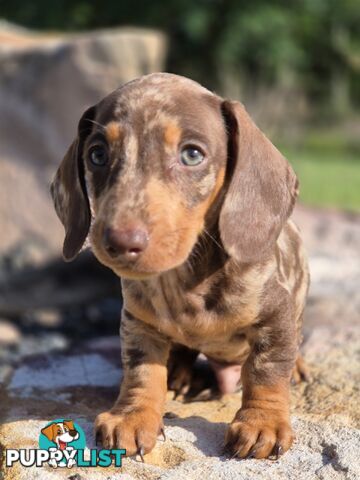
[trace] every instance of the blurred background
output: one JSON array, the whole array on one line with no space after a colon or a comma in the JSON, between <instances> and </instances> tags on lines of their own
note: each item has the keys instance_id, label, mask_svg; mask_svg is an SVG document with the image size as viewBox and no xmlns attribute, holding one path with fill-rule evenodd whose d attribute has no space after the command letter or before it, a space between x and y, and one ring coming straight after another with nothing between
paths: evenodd
<instances>
[{"instance_id":1,"label":"blurred background","mask_svg":"<svg viewBox=\"0 0 360 480\"><path fill-rule=\"evenodd\" d=\"M305 336L315 325L326 325L328 332L340 324L354 326L360 315L360 299L358 288L360 277L360 6L359 0L252 0L172 0L132 1L36 0L1 0L0 5L0 181L0 382L6 382L16 365L30 355L67 350L76 342L117 335L120 304L119 281L86 251L72 265L64 264L60 256L64 231L55 215L48 191L50 181L76 131L76 125L84 109L126 81L153 71L169 71L191 77L224 96L242 100L259 126L288 158L299 175L301 186L300 204L294 216L302 230L310 257L312 284L306 317Z\"/></svg>"}]
</instances>

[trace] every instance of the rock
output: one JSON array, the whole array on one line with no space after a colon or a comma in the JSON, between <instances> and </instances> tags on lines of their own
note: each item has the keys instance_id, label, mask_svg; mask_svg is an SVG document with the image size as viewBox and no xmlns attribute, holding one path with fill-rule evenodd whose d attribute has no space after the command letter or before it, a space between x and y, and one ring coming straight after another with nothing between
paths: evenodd
<instances>
[{"instance_id":1,"label":"rock","mask_svg":"<svg viewBox=\"0 0 360 480\"><path fill-rule=\"evenodd\" d=\"M69 318L75 315L78 309L87 311L84 320L88 319L92 324L100 320L118 318L120 309L121 297L119 278L109 269L100 264L90 251L83 251L75 261L69 264L60 259L48 262L42 266L36 266L18 271L10 272L5 269L0 273L0 316L16 318L22 317L25 324L47 327L58 325L61 321L61 312L66 310L66 320L74 321Z\"/></svg>"},{"instance_id":2,"label":"rock","mask_svg":"<svg viewBox=\"0 0 360 480\"><path fill-rule=\"evenodd\" d=\"M298 226L300 227L305 244L309 252L314 256L318 255L344 258L358 257L360 242L360 213L350 212L344 212L337 210L315 208L297 204L293 217Z\"/></svg>"},{"instance_id":3,"label":"rock","mask_svg":"<svg viewBox=\"0 0 360 480\"><path fill-rule=\"evenodd\" d=\"M305 312L305 331L311 329L312 325L327 324L338 324L340 318L342 324L346 323L348 325L357 323L360 316L360 291L358 287L360 283L360 214L310 208L299 205L295 208L294 220L300 228L309 257L311 283L308 302Z\"/></svg>"},{"instance_id":4,"label":"rock","mask_svg":"<svg viewBox=\"0 0 360 480\"><path fill-rule=\"evenodd\" d=\"M0 229L7 234L0 236L0 256L11 249L21 248L18 262L22 263L30 258L34 262L40 262L54 254L59 254L63 235L62 228L54 212L49 193L49 183L68 146L75 135L78 120L85 109L122 84L140 75L163 69L166 46L165 37L157 31L134 28L126 28L96 31L77 35L41 34L0 23L0 160ZM28 248L29 241L33 244L33 248Z\"/></svg>"},{"instance_id":5,"label":"rock","mask_svg":"<svg viewBox=\"0 0 360 480\"><path fill-rule=\"evenodd\" d=\"M12 346L16 345L20 342L21 336L21 334L19 330L14 324L7 321L3 320L0 319L0 346L4 347L5 346Z\"/></svg>"},{"instance_id":6,"label":"rock","mask_svg":"<svg viewBox=\"0 0 360 480\"><path fill-rule=\"evenodd\" d=\"M60 326L62 319L59 311L55 309L49 308L47 309L43 309L36 312L36 322L37 324L42 326L43 327L52 328Z\"/></svg>"},{"instance_id":7,"label":"rock","mask_svg":"<svg viewBox=\"0 0 360 480\"><path fill-rule=\"evenodd\" d=\"M2 364L1 360L0 363L0 385L8 381L9 378L13 371L12 367L6 364Z\"/></svg>"}]
</instances>

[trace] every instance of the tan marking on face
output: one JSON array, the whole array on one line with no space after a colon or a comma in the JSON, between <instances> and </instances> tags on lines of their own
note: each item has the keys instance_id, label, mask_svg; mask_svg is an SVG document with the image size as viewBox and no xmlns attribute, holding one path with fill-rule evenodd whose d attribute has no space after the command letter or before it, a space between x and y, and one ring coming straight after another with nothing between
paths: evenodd
<instances>
[{"instance_id":1,"label":"tan marking on face","mask_svg":"<svg viewBox=\"0 0 360 480\"><path fill-rule=\"evenodd\" d=\"M174 186L165 183L155 178L151 178L145 188L141 190L147 215L147 223L150 239L148 247L136 264L136 268L124 268L120 271L119 267L111 265L111 260L102 252L101 233L99 222L95 222L91 232L91 241L95 254L100 261L114 270L116 274L129 278L140 279L175 268L185 262L204 227L205 216L221 187L224 179L225 170L221 168L212 193L202 202L192 209L186 206L184 199ZM118 189L124 188L124 178L130 180L132 175L136 173L135 168L128 165L122 179L118 185ZM113 224L124 223L124 210L120 208L113 218ZM137 149L137 140L133 137L134 145L129 137L127 151L132 150L132 155ZM106 207L107 201L103 200L99 212Z\"/></svg>"},{"instance_id":2,"label":"tan marking on face","mask_svg":"<svg viewBox=\"0 0 360 480\"><path fill-rule=\"evenodd\" d=\"M176 148L180 140L181 136L181 129L176 122L172 121L165 127L164 136L165 145L168 147L172 149Z\"/></svg>"},{"instance_id":3,"label":"tan marking on face","mask_svg":"<svg viewBox=\"0 0 360 480\"><path fill-rule=\"evenodd\" d=\"M133 181L136 174L136 165L138 154L138 140L135 134L130 134L125 141L125 163L124 170L121 176L121 181L117 183L117 188L121 190L126 186L127 186Z\"/></svg>"},{"instance_id":4,"label":"tan marking on face","mask_svg":"<svg viewBox=\"0 0 360 480\"><path fill-rule=\"evenodd\" d=\"M151 240L146 255L150 264L161 265L171 262L171 258L176 262L180 256L183 262L187 256L185 252L190 249L195 242L200 228L201 220L192 216L190 211L185 205L183 200L178 192L173 187L153 178L148 183L146 189L147 209L151 231Z\"/></svg>"},{"instance_id":5,"label":"tan marking on face","mask_svg":"<svg viewBox=\"0 0 360 480\"><path fill-rule=\"evenodd\" d=\"M119 140L122 132L120 125L117 122L113 121L106 126L105 130L105 134L107 139L110 144Z\"/></svg>"},{"instance_id":6,"label":"tan marking on face","mask_svg":"<svg viewBox=\"0 0 360 480\"><path fill-rule=\"evenodd\" d=\"M146 209L150 239L149 244L138 263L138 270L145 272L157 272L167 270L176 266L184 262L188 256L200 233L203 227L205 213L207 205L202 204L195 209L189 209L180 194L173 186L165 184L156 178L152 178L145 187Z\"/></svg>"},{"instance_id":7,"label":"tan marking on face","mask_svg":"<svg viewBox=\"0 0 360 480\"><path fill-rule=\"evenodd\" d=\"M217 196L222 187L224 183L225 175L225 168L221 168L218 174L214 188L212 193L208 201L208 208L209 208Z\"/></svg>"},{"instance_id":8,"label":"tan marking on face","mask_svg":"<svg viewBox=\"0 0 360 480\"><path fill-rule=\"evenodd\" d=\"M211 188L215 183L215 179L216 179L214 170L213 165L210 169L209 173L202 179L198 185L198 187L200 194L205 195Z\"/></svg>"}]
</instances>

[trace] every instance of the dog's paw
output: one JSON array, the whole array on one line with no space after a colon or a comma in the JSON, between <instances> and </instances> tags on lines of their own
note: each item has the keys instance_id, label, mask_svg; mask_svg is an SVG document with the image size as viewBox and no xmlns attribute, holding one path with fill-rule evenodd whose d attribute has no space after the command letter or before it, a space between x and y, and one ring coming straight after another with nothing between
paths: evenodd
<instances>
[{"instance_id":1,"label":"dog's paw","mask_svg":"<svg viewBox=\"0 0 360 480\"><path fill-rule=\"evenodd\" d=\"M208 362L204 360L199 360L194 365L182 364L180 363L176 365L169 371L168 380L168 389L174 392L174 399L178 399L185 402L198 401L206 401L221 396L218 387L214 371Z\"/></svg>"},{"instance_id":2,"label":"dog's paw","mask_svg":"<svg viewBox=\"0 0 360 480\"><path fill-rule=\"evenodd\" d=\"M292 372L291 383L294 385L300 384L303 381L307 382L311 381L311 376L309 368L304 360L301 356L298 356L293 370Z\"/></svg>"},{"instance_id":3,"label":"dog's paw","mask_svg":"<svg viewBox=\"0 0 360 480\"><path fill-rule=\"evenodd\" d=\"M235 418L227 430L225 441L225 448L233 457L246 458L266 458L274 455L276 459L290 448L294 439L294 434L287 418L281 411L271 411L252 408L248 409L244 408L239 410Z\"/></svg>"},{"instance_id":4,"label":"dog's paw","mask_svg":"<svg viewBox=\"0 0 360 480\"><path fill-rule=\"evenodd\" d=\"M110 411L102 413L96 418L95 425L96 443L101 443L105 449L110 449L115 448L122 449L126 449L126 456L132 456L138 453L143 460L143 455L150 452L156 444L157 437L163 430L162 418L153 410L149 408L141 408L128 413L114 412Z\"/></svg>"},{"instance_id":5,"label":"dog's paw","mask_svg":"<svg viewBox=\"0 0 360 480\"><path fill-rule=\"evenodd\" d=\"M198 356L198 352L183 346L174 346L171 351L168 362L168 389L174 391L175 399L180 395L185 395L191 387L194 366L196 359Z\"/></svg>"},{"instance_id":6,"label":"dog's paw","mask_svg":"<svg viewBox=\"0 0 360 480\"><path fill-rule=\"evenodd\" d=\"M168 375L168 389L174 392L174 398L176 398L180 395L184 395L189 391L191 384L193 369L193 365L180 364L176 364L178 365L174 365Z\"/></svg>"},{"instance_id":7,"label":"dog's paw","mask_svg":"<svg viewBox=\"0 0 360 480\"><path fill-rule=\"evenodd\" d=\"M71 458L69 460L68 459L67 468L71 468L76 465L76 460Z\"/></svg>"},{"instance_id":8,"label":"dog's paw","mask_svg":"<svg viewBox=\"0 0 360 480\"><path fill-rule=\"evenodd\" d=\"M50 459L48 462L49 466L53 468L57 468L58 466L58 464L56 460L54 459Z\"/></svg>"}]
</instances>

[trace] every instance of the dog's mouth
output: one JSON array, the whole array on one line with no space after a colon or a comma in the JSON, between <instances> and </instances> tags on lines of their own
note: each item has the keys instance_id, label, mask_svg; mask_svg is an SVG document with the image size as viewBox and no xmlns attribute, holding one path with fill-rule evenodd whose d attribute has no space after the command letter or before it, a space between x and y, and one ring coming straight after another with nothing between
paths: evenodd
<instances>
[{"instance_id":1,"label":"dog's mouth","mask_svg":"<svg viewBox=\"0 0 360 480\"><path fill-rule=\"evenodd\" d=\"M160 275L182 264L186 259L186 257L180 259L173 257L167 261L155 262L147 262L145 258L141 258L136 262L128 264L125 264L121 262L117 262L111 259L107 258L103 255L99 255L95 250L94 252L99 261L111 269L114 273L120 277L137 280L145 280L151 277Z\"/></svg>"},{"instance_id":2,"label":"dog's mouth","mask_svg":"<svg viewBox=\"0 0 360 480\"><path fill-rule=\"evenodd\" d=\"M129 268L120 265L108 264L108 266L113 270L115 274L121 277L126 278L140 280L145 280L148 278L161 274L163 272L154 270L148 271L144 271L133 266Z\"/></svg>"},{"instance_id":3,"label":"dog's mouth","mask_svg":"<svg viewBox=\"0 0 360 480\"><path fill-rule=\"evenodd\" d=\"M147 247L145 251L133 255L132 259L130 254L127 258L123 258L109 254L101 242L97 242L95 237L91 241L93 252L99 261L114 271L114 273L121 277L140 280L159 275L179 266L185 262L191 251L192 245L182 245L179 249L179 240L172 237L170 245L164 246L154 241ZM164 243L169 243L164 239Z\"/></svg>"},{"instance_id":4,"label":"dog's mouth","mask_svg":"<svg viewBox=\"0 0 360 480\"><path fill-rule=\"evenodd\" d=\"M180 266L187 260L196 242L202 227L201 223L181 225L167 225L171 222L165 218L161 221L142 223L134 220L125 222L114 228L110 222L94 221L89 237L92 250L99 261L114 271L115 274L121 277L137 280L145 280L150 277L157 276Z\"/></svg>"},{"instance_id":5,"label":"dog's mouth","mask_svg":"<svg viewBox=\"0 0 360 480\"><path fill-rule=\"evenodd\" d=\"M59 446L60 450L65 450L67 445L67 443L60 440L59 441Z\"/></svg>"},{"instance_id":6,"label":"dog's mouth","mask_svg":"<svg viewBox=\"0 0 360 480\"><path fill-rule=\"evenodd\" d=\"M176 267L182 263L184 263L182 259L176 262L177 259L173 258L172 261L159 263L155 262L147 262L145 258L141 258L136 262L128 264L119 263L110 261L104 263L115 272L114 273L121 277L130 279L139 280L145 280L151 277L157 276Z\"/></svg>"}]
</instances>

